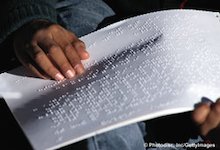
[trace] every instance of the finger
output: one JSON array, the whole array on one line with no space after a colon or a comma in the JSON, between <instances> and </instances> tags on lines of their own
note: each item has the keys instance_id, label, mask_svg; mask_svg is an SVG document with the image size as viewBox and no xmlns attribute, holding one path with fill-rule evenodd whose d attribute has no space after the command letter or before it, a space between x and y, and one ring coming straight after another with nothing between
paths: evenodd
<instances>
[{"instance_id":1,"label":"finger","mask_svg":"<svg viewBox=\"0 0 220 150\"><path fill-rule=\"evenodd\" d=\"M18 54L16 50L16 54L19 60L23 65L25 67L32 73L33 73L34 76L44 79L50 79L50 77L43 72L35 63L29 56L27 53L22 52Z\"/></svg>"},{"instance_id":2,"label":"finger","mask_svg":"<svg viewBox=\"0 0 220 150\"><path fill-rule=\"evenodd\" d=\"M215 128L219 125L220 125L220 100L217 100L216 103L214 103L211 107L210 113L208 115L205 122L202 124L201 129L202 135L204 135L204 136L208 134L209 131Z\"/></svg>"},{"instance_id":3,"label":"finger","mask_svg":"<svg viewBox=\"0 0 220 150\"><path fill-rule=\"evenodd\" d=\"M59 71L51 62L48 58L47 56L41 48L37 45L35 46L34 46L32 51L29 50L28 52L30 56L37 65L49 76L54 79L60 81L58 80L63 80L64 78L64 77ZM31 68L35 73L37 73L36 70L37 69ZM30 65L29 67L31 67Z\"/></svg>"},{"instance_id":4,"label":"finger","mask_svg":"<svg viewBox=\"0 0 220 150\"><path fill-rule=\"evenodd\" d=\"M40 67L38 67L32 63L26 63L28 64L23 65L27 68L36 76L43 79L51 79L51 77L50 77L45 73L42 71L40 71L42 70L38 68Z\"/></svg>"},{"instance_id":5,"label":"finger","mask_svg":"<svg viewBox=\"0 0 220 150\"><path fill-rule=\"evenodd\" d=\"M74 33L70 32L71 31L66 31L66 33L73 46L76 50L81 59L84 60L89 58L89 54L86 50L86 47L85 43L77 38Z\"/></svg>"},{"instance_id":6,"label":"finger","mask_svg":"<svg viewBox=\"0 0 220 150\"><path fill-rule=\"evenodd\" d=\"M65 54L69 61L73 67L77 74L79 74L79 75L83 73L85 69L84 70L84 66L83 66L79 56L75 50L72 46L71 44L67 46L64 51L65 51Z\"/></svg>"},{"instance_id":7,"label":"finger","mask_svg":"<svg viewBox=\"0 0 220 150\"><path fill-rule=\"evenodd\" d=\"M192 117L196 124L201 125L206 119L210 111L210 104L204 103L199 103L201 104L197 105L195 109L192 113Z\"/></svg>"},{"instance_id":8,"label":"finger","mask_svg":"<svg viewBox=\"0 0 220 150\"><path fill-rule=\"evenodd\" d=\"M75 40L77 41L73 41L72 44L76 50L81 59L84 60L89 58L89 54L86 50L86 48L84 42L83 42L80 40Z\"/></svg>"},{"instance_id":9,"label":"finger","mask_svg":"<svg viewBox=\"0 0 220 150\"><path fill-rule=\"evenodd\" d=\"M56 41L58 41L60 46L60 48L61 46L63 50L65 55L72 66L76 72L78 74L82 74L84 71L85 70L81 62L81 60L78 54L75 49L72 45L67 39L66 41L66 38L61 38L57 39L56 37ZM63 36L65 37L65 35Z\"/></svg>"},{"instance_id":10,"label":"finger","mask_svg":"<svg viewBox=\"0 0 220 150\"><path fill-rule=\"evenodd\" d=\"M58 67L62 74L67 78L73 78L75 76L75 72L73 68L72 67L64 54L62 49L61 48L56 42L49 38L47 38L47 39L38 43L43 50L46 51L47 55L54 65Z\"/></svg>"}]
</instances>

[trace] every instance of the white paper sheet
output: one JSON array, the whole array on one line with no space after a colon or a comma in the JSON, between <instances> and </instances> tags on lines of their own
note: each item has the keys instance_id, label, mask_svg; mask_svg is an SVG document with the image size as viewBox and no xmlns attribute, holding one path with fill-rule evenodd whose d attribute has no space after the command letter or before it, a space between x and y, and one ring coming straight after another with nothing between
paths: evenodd
<instances>
[{"instance_id":1,"label":"white paper sheet","mask_svg":"<svg viewBox=\"0 0 220 150\"><path fill-rule=\"evenodd\" d=\"M4 73L0 75L0 93L4 98L9 107L34 149L40 150L45 149L55 149L90 137L107 131L133 123L161 116L188 111L193 109L194 105L200 101L203 97L207 97L213 100L217 99L220 95L220 22L218 17L219 13L193 10L168 10L143 15L118 22L91 34L85 36L81 38L86 44L91 57L90 59L83 62L87 69L85 74L77 78L60 82L39 79L31 77L25 72L24 68L18 68L10 72Z\"/></svg>"}]
</instances>

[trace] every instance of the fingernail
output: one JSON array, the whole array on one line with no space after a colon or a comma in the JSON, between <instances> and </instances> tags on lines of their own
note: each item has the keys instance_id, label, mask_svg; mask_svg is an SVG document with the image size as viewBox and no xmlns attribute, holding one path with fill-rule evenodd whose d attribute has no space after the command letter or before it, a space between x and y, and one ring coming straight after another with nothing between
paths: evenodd
<instances>
[{"instance_id":1,"label":"fingernail","mask_svg":"<svg viewBox=\"0 0 220 150\"><path fill-rule=\"evenodd\" d=\"M86 58L89 58L90 56L88 52L86 50L84 54Z\"/></svg>"},{"instance_id":2,"label":"fingernail","mask_svg":"<svg viewBox=\"0 0 220 150\"><path fill-rule=\"evenodd\" d=\"M84 71L84 67L83 69L82 65L78 64L73 68L76 70L77 74L82 74Z\"/></svg>"},{"instance_id":3,"label":"fingernail","mask_svg":"<svg viewBox=\"0 0 220 150\"><path fill-rule=\"evenodd\" d=\"M59 81L62 80L64 80L64 76L62 74L58 73L55 75L55 79Z\"/></svg>"},{"instance_id":4,"label":"fingernail","mask_svg":"<svg viewBox=\"0 0 220 150\"><path fill-rule=\"evenodd\" d=\"M66 73L66 76L69 78L73 78L75 76L75 72L74 72L70 70L69 69Z\"/></svg>"}]
</instances>

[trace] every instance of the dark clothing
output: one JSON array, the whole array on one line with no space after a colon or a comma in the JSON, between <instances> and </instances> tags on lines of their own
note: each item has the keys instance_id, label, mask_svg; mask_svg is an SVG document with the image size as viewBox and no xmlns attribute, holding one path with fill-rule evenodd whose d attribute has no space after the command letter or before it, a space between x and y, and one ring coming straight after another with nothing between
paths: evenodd
<instances>
[{"instance_id":1,"label":"dark clothing","mask_svg":"<svg viewBox=\"0 0 220 150\"><path fill-rule=\"evenodd\" d=\"M128 0L130 1L124 0L104 0L116 13L117 16L124 17L126 18L127 17L138 15L150 12L155 11L166 9L179 9L181 5L185 0L137 0ZM186 0L185 5L184 3L184 8L189 9L199 9L206 10L219 11L220 9L220 1L218 0Z\"/></svg>"},{"instance_id":2,"label":"dark clothing","mask_svg":"<svg viewBox=\"0 0 220 150\"><path fill-rule=\"evenodd\" d=\"M53 22L56 22L57 15L56 10L53 6L56 1L57 0L1 0L0 3L0 18L1 22L0 27L0 43L1 43L16 30L28 22L35 19L45 19L49 20Z\"/></svg>"}]
</instances>

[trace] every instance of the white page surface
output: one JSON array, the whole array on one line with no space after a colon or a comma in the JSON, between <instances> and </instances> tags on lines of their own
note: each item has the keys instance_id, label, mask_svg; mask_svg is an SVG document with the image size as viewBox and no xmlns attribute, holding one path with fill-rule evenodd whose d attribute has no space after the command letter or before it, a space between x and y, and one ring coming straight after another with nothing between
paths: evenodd
<instances>
[{"instance_id":1,"label":"white page surface","mask_svg":"<svg viewBox=\"0 0 220 150\"><path fill-rule=\"evenodd\" d=\"M151 13L122 21L80 38L85 42L91 58L83 62L87 69L84 75L77 78L60 82L45 80L29 77L23 68L18 68L10 72L4 73L0 75L0 93L4 98L10 109L32 145L34 149L55 149L90 137L94 135L136 122L170 114L188 111L193 109L194 105L200 101L202 97L207 97L214 100L220 96L220 23L217 13L213 12L186 10L170 10Z\"/></svg>"}]
</instances>

